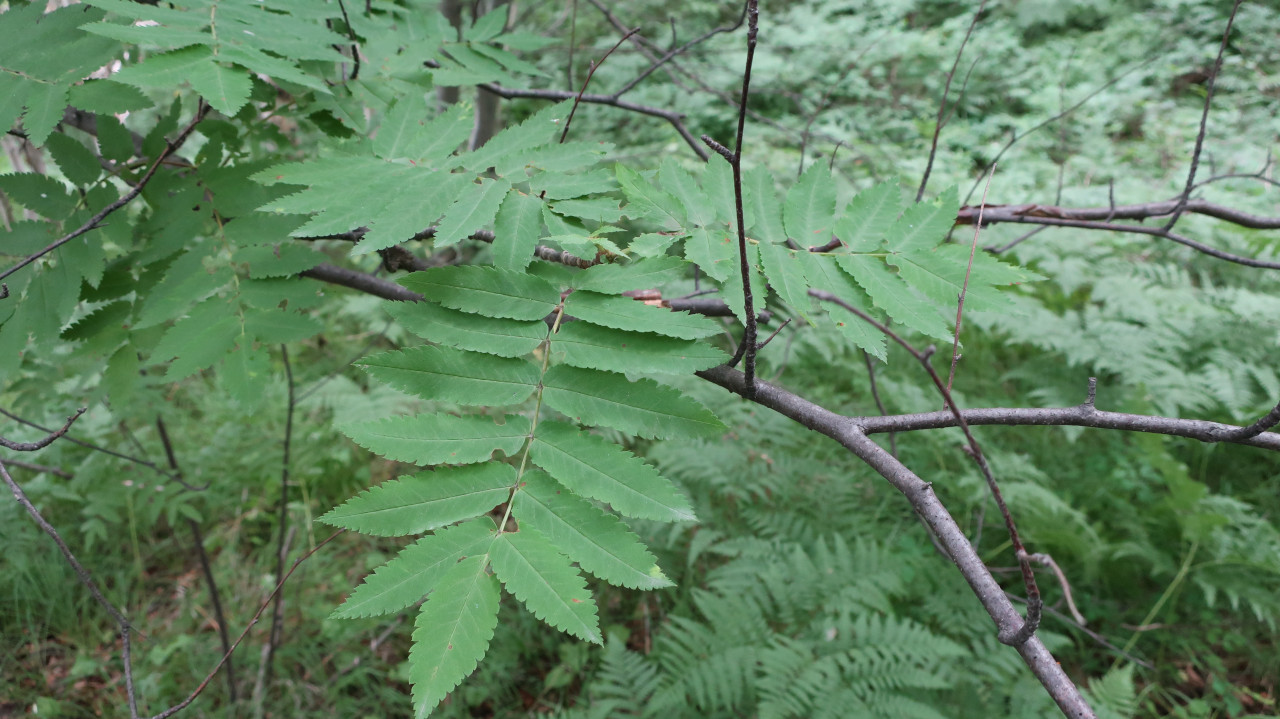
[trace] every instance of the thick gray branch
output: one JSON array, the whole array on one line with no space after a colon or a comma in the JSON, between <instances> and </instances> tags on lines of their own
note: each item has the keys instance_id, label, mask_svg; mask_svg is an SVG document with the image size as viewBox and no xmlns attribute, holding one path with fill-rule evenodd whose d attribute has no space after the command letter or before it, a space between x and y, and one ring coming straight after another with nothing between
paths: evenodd
<instances>
[{"instance_id":1,"label":"thick gray branch","mask_svg":"<svg viewBox=\"0 0 1280 719\"><path fill-rule=\"evenodd\" d=\"M1241 428L1211 421L1130 414L1098 410L1088 405L1063 408L987 408L962 410L961 414L969 425L1036 426L1074 426L1153 433L1190 438L1206 442L1229 442L1280 451L1280 433L1262 432L1250 437L1237 434ZM955 427L958 422L949 410L914 414L844 418L869 434Z\"/></svg>"},{"instance_id":2,"label":"thick gray branch","mask_svg":"<svg viewBox=\"0 0 1280 719\"><path fill-rule=\"evenodd\" d=\"M753 401L776 411L815 431L834 439L869 465L905 495L945 548L1002 635L1014 633L1022 626L1023 620L952 517L927 483L870 439L853 419L833 412L769 383L755 381ZM1065 715L1074 719L1095 716L1073 682L1037 637L1033 636L1016 648L1025 662ZM722 366L696 373L701 377L740 395L746 390L745 378L741 372Z\"/></svg>"}]
</instances>

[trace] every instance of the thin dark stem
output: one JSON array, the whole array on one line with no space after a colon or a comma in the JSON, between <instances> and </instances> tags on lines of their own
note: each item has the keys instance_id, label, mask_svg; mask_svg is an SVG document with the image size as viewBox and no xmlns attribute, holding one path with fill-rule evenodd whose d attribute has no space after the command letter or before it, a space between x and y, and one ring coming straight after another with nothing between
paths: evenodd
<instances>
[{"instance_id":1,"label":"thin dark stem","mask_svg":"<svg viewBox=\"0 0 1280 719\"><path fill-rule=\"evenodd\" d=\"M1207 122L1215 89L1217 77L1221 69L1225 50L1228 44L1233 24L1242 0L1236 0L1229 16L1215 61L1207 80L1204 105L1192 156L1185 188L1172 215L1163 229L1168 232L1174 227L1180 218L1195 186L1195 178L1200 160L1207 128Z\"/></svg>"},{"instance_id":2,"label":"thin dark stem","mask_svg":"<svg viewBox=\"0 0 1280 719\"><path fill-rule=\"evenodd\" d=\"M81 408L68 418L62 427L56 430L49 430L38 427L37 428L49 433L43 438L33 442L16 442L0 437L0 445L10 450L26 452L37 451L49 445L56 440L66 435L73 423L88 409ZM2 413L17 421L18 418L0 409Z\"/></svg>"},{"instance_id":3,"label":"thin dark stem","mask_svg":"<svg viewBox=\"0 0 1280 719\"><path fill-rule=\"evenodd\" d=\"M280 489L281 493L278 518L278 539L276 555L277 576L284 575L286 560L286 534L288 530L288 491L290 471L290 456L294 411L296 406L294 380L286 344L281 346L283 364L286 374L287 396L286 426L283 441L283 450ZM265 678L262 683L262 687L269 688L273 671L273 661L275 651L282 641L283 609L283 591L275 594L272 619L265 659Z\"/></svg>"},{"instance_id":4,"label":"thin dark stem","mask_svg":"<svg viewBox=\"0 0 1280 719\"><path fill-rule=\"evenodd\" d=\"M692 40L669 50L660 57L652 61L646 69L614 93L614 97L620 97L629 91L673 58L683 54L693 47L705 41L718 34L733 32L741 27L746 17L748 3L744 2L742 11L734 24L715 28Z\"/></svg>"},{"instance_id":5,"label":"thin dark stem","mask_svg":"<svg viewBox=\"0 0 1280 719\"><path fill-rule=\"evenodd\" d=\"M338 530L294 561L287 572L280 579L272 591L260 605L242 632L233 643L230 651L226 653L193 691L182 701L150 718L151 719L167 719L188 706L201 694L224 664L229 661L231 655L243 641L251 629L256 626L262 614L280 592L290 577L302 563L346 530Z\"/></svg>"},{"instance_id":6,"label":"thin dark stem","mask_svg":"<svg viewBox=\"0 0 1280 719\"><path fill-rule=\"evenodd\" d=\"M208 589L220 640L224 654L229 652L231 647L227 623L220 597L220 592L211 567L211 563L205 547L204 535L198 522L188 516L187 523L192 533L194 546ZM157 415L155 423L170 469L175 475L180 477L184 474L179 465L174 447L167 432L167 428L161 416ZM233 663L228 659L226 677L229 701L233 703L237 701L237 684Z\"/></svg>"},{"instance_id":7,"label":"thin dark stem","mask_svg":"<svg viewBox=\"0 0 1280 719\"><path fill-rule=\"evenodd\" d=\"M71 479L74 475L67 471L58 468L9 458L5 460L10 466L24 469L35 472L47 473L65 479Z\"/></svg>"},{"instance_id":8,"label":"thin dark stem","mask_svg":"<svg viewBox=\"0 0 1280 719\"><path fill-rule=\"evenodd\" d=\"M947 109L949 93L952 82L965 48L985 8L986 0L982 0L967 30L955 57L952 67L946 77L943 94L939 107L935 123L935 127L925 169L916 196L916 202L920 202L923 197L933 165L935 160L940 133L943 127Z\"/></svg>"},{"instance_id":9,"label":"thin dark stem","mask_svg":"<svg viewBox=\"0 0 1280 719\"><path fill-rule=\"evenodd\" d=\"M992 254L1001 254L1013 248L1047 229L1047 226L1039 226L1023 234L1006 244L998 247L990 246L983 248L988 252Z\"/></svg>"},{"instance_id":10,"label":"thin dark stem","mask_svg":"<svg viewBox=\"0 0 1280 719\"><path fill-rule=\"evenodd\" d=\"M350 51L353 59L353 70L347 81L354 81L358 79L361 66L360 56L358 44L354 29L351 24L345 4L343 0L338 0L338 4L347 30L347 34L352 43L350 47Z\"/></svg>"},{"instance_id":11,"label":"thin dark stem","mask_svg":"<svg viewBox=\"0 0 1280 719\"><path fill-rule=\"evenodd\" d=\"M54 241L44 248L28 256L0 274L0 281L40 258L52 252L72 240L100 227L104 219L129 203L139 195L167 158L179 149L187 140L197 125L205 116L210 108L202 100L193 119L173 141L167 142L165 148L138 182L124 195L106 206L78 228Z\"/></svg>"},{"instance_id":12,"label":"thin dark stem","mask_svg":"<svg viewBox=\"0 0 1280 719\"><path fill-rule=\"evenodd\" d=\"M982 198L977 222L975 223L974 236L961 290L958 296L958 302L953 343L953 350L948 377L946 385L949 392L952 388L958 362L960 358L959 348L964 305L980 232L982 227L982 212L985 207L989 187L996 168L993 164Z\"/></svg>"},{"instance_id":13,"label":"thin dark stem","mask_svg":"<svg viewBox=\"0 0 1280 719\"><path fill-rule=\"evenodd\" d=\"M80 563L57 531L41 514L25 494L21 487L8 473L4 461L0 459L0 477L8 487L18 502L35 522L55 543L65 559L75 572L81 583L85 585L94 599L114 620L121 635L123 672L131 719L137 719L138 715L136 694L131 663L131 637L132 627L127 617L105 597L93 579L91 573Z\"/></svg>"},{"instance_id":14,"label":"thin dark stem","mask_svg":"<svg viewBox=\"0 0 1280 719\"><path fill-rule=\"evenodd\" d=\"M886 407L881 398L878 389L878 384L874 365L870 355L865 349L861 351L868 374L869 385L873 400L882 417L888 415ZM890 452L896 459L898 455L896 439L896 433L889 433Z\"/></svg>"},{"instance_id":15,"label":"thin dark stem","mask_svg":"<svg viewBox=\"0 0 1280 719\"><path fill-rule=\"evenodd\" d=\"M67 442L119 458L150 469L160 475L172 480L176 479L173 475L149 460L117 452L73 437L65 434L64 438ZM0 414L20 423L45 432L56 431L16 415L0 407ZM198 491L204 488L186 486L189 490Z\"/></svg>"},{"instance_id":16,"label":"thin dark stem","mask_svg":"<svg viewBox=\"0 0 1280 719\"><path fill-rule=\"evenodd\" d=\"M1000 150L988 165L983 168L981 173L966 195L963 204L967 203L977 189L988 170L1002 158L1004 154L1019 141L1045 127L1069 115L1089 101L1100 94L1123 78L1154 61L1156 55L1152 54L1142 61L1109 80L1071 106L1059 113L1041 122L1024 132L1015 134Z\"/></svg>"},{"instance_id":17,"label":"thin dark stem","mask_svg":"<svg viewBox=\"0 0 1280 719\"><path fill-rule=\"evenodd\" d=\"M566 141L567 135L575 113L596 70L620 45L640 29L635 27L629 31L597 61L591 63L586 77L576 96L570 113L565 123L560 140L562 144Z\"/></svg>"},{"instance_id":18,"label":"thin dark stem","mask_svg":"<svg viewBox=\"0 0 1280 719\"><path fill-rule=\"evenodd\" d=\"M747 7L748 27L747 52L741 92L735 146L731 161L733 175L740 269L743 286L744 306L744 335L736 357L740 355L743 362L747 399L752 398L754 391L757 339L757 329L751 280L752 269L748 254L749 249L745 229L741 163L746 116L754 55L757 42L759 13L757 0L748 0Z\"/></svg>"},{"instance_id":19,"label":"thin dark stem","mask_svg":"<svg viewBox=\"0 0 1280 719\"><path fill-rule=\"evenodd\" d=\"M851 420L774 385L762 381L757 383L755 402L835 440L865 462L905 496L942 544L988 614L995 622L1000 636L1012 636L1029 623L1016 610L930 485L874 442ZM1084 719L1095 716L1076 686L1038 637L1033 635L1024 642L1014 646L1030 669L1067 717ZM745 397L745 380L740 372L721 366L695 373L700 377Z\"/></svg>"},{"instance_id":20,"label":"thin dark stem","mask_svg":"<svg viewBox=\"0 0 1280 719\"><path fill-rule=\"evenodd\" d=\"M979 443L958 408L950 391L930 362L935 349L918 350L895 332L866 313L829 292L810 289L809 294L819 300L836 304L867 322L908 351L923 367L944 401L944 406L952 415L965 436L967 444L966 450L981 471L1000 511L1020 566L1025 587L1028 594L1028 611L1025 619L1019 627L1003 627L997 637L1000 641L1011 646L1020 646L1033 636L1040 621L1042 603L1039 590L1030 564L1029 555L1022 542L1014 521Z\"/></svg>"}]
</instances>

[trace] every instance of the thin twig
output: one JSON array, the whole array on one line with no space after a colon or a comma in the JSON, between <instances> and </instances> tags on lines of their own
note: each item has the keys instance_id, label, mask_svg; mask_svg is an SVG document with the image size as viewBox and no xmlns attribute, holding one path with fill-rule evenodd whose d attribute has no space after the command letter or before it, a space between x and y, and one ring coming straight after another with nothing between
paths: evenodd
<instances>
[{"instance_id":1,"label":"thin twig","mask_svg":"<svg viewBox=\"0 0 1280 719\"><path fill-rule=\"evenodd\" d=\"M198 560L208 588L221 645L224 653L229 652L231 647L227 622L220 598L220 592L211 567L211 563L205 545L204 536L199 523L188 516L187 523L193 535L193 543ZM170 467L174 474L180 477L184 474L179 465L174 447L170 439L162 416L157 415L155 424ZM226 677L229 701L233 703L237 702L237 684L233 663L228 659Z\"/></svg>"},{"instance_id":2,"label":"thin twig","mask_svg":"<svg viewBox=\"0 0 1280 719\"><path fill-rule=\"evenodd\" d=\"M170 473L149 460L125 454L96 445L73 437L68 434L64 436L65 441L95 451L110 455L150 469L160 475L172 480L176 478ZM55 430L23 418L0 407L0 414L20 423L45 432L51 432ZM187 488L198 491L202 488L188 486Z\"/></svg>"},{"instance_id":3,"label":"thin twig","mask_svg":"<svg viewBox=\"0 0 1280 719\"><path fill-rule=\"evenodd\" d=\"M1022 573L1023 582L1028 594L1028 609L1025 619L1019 627L1004 627L998 635L999 641L1011 646L1021 646L1033 636L1040 621L1042 602L1037 584L1031 567L1028 553L1023 545L1015 523L983 452L964 417L958 408L951 393L929 361L935 350L932 346L923 350L918 350L898 334L866 313L827 291L810 289L809 294L819 300L836 304L874 327L908 351L925 369L965 437L967 442L967 451L982 473L1005 522L1007 531Z\"/></svg>"},{"instance_id":4,"label":"thin twig","mask_svg":"<svg viewBox=\"0 0 1280 719\"><path fill-rule=\"evenodd\" d=\"M1280 424L1280 402L1271 411L1252 424L1224 434L1222 441L1239 442L1254 438Z\"/></svg>"},{"instance_id":5,"label":"thin twig","mask_svg":"<svg viewBox=\"0 0 1280 719\"><path fill-rule=\"evenodd\" d=\"M935 127L925 169L916 196L916 202L920 202L923 197L936 155L939 138L944 122L950 88L964 50L985 8L986 0L982 0L970 23L960 46L956 54L952 67L946 77L943 94L939 107L935 123Z\"/></svg>"},{"instance_id":6,"label":"thin twig","mask_svg":"<svg viewBox=\"0 0 1280 719\"><path fill-rule=\"evenodd\" d=\"M0 437L0 445L10 450L26 452L37 451L47 446L67 433L74 422L88 410L82 407L69 417L61 428L56 430L41 430L49 433L42 439L32 442L16 442ZM3 413L13 419L17 418L5 412Z\"/></svg>"},{"instance_id":7,"label":"thin twig","mask_svg":"<svg viewBox=\"0 0 1280 719\"><path fill-rule=\"evenodd\" d=\"M865 349L861 351L868 374L869 385L873 400L882 417L888 415L886 407L881 398L878 389L878 383L876 377L875 368L870 355ZM890 452L896 459L898 455L896 439L896 433L889 432Z\"/></svg>"},{"instance_id":8,"label":"thin twig","mask_svg":"<svg viewBox=\"0 0 1280 719\"><path fill-rule=\"evenodd\" d=\"M741 163L746 115L754 55L757 42L759 9L757 0L748 0L747 9L748 24L747 51L739 108L735 147L733 154L727 155L727 149L707 136L702 136L705 142L726 157L730 163L733 174L740 269L743 286L744 308L744 336L729 364L733 367L740 358L743 362L747 399L751 398L754 391L757 339L757 329L753 294L751 286L752 267L748 257L749 250L745 229Z\"/></svg>"},{"instance_id":9,"label":"thin twig","mask_svg":"<svg viewBox=\"0 0 1280 719\"><path fill-rule=\"evenodd\" d=\"M973 184L965 197L964 203L968 202L982 181L982 176L995 164L1019 141L1045 127L1065 117L1125 77L1153 62L1156 56L1152 54L1145 59L1112 78L1088 94L1079 101L1056 115L1046 119L1024 132L1015 134L1000 150L988 165L982 168L982 172Z\"/></svg>"},{"instance_id":10,"label":"thin twig","mask_svg":"<svg viewBox=\"0 0 1280 719\"><path fill-rule=\"evenodd\" d=\"M278 539L276 555L277 577L283 574L286 561L286 534L289 529L288 522L288 491L290 472L290 455L294 413L296 404L293 374L286 345L282 344L281 348L283 364L286 376L287 397L286 425L284 434L280 488L281 493L277 526ZM283 591L275 594L271 627L265 652L265 678L261 685L265 688L270 685L272 675L274 654L282 639L283 607Z\"/></svg>"},{"instance_id":11,"label":"thin twig","mask_svg":"<svg viewBox=\"0 0 1280 719\"><path fill-rule=\"evenodd\" d=\"M1242 0L1236 0L1227 21L1216 59L1207 79L1206 94L1185 188L1179 199L1177 206L1163 229L1168 232L1177 224L1195 185L1195 178L1200 160L1207 128L1207 122L1215 89L1217 77L1221 69L1224 55L1229 39L1232 27Z\"/></svg>"},{"instance_id":12,"label":"thin twig","mask_svg":"<svg viewBox=\"0 0 1280 719\"><path fill-rule=\"evenodd\" d=\"M200 121L204 119L210 107L201 100L195 116L192 120L181 132L174 141L167 142L165 148L134 187L124 195L106 206L78 228L56 240L44 248L28 256L0 274L0 279L6 278L38 259L52 252L68 242L99 227L105 218L126 205L138 196L153 177L166 158L172 154L184 144Z\"/></svg>"},{"instance_id":13,"label":"thin twig","mask_svg":"<svg viewBox=\"0 0 1280 719\"><path fill-rule=\"evenodd\" d=\"M978 218L975 224L974 236L961 290L958 296L958 302L953 343L953 351L947 383L948 392L952 389L954 379L958 362L960 358L959 348L963 310L980 232L982 227L982 210L985 206L988 191L995 169L993 164L982 198Z\"/></svg>"},{"instance_id":14,"label":"thin twig","mask_svg":"<svg viewBox=\"0 0 1280 719\"><path fill-rule=\"evenodd\" d=\"M121 635L123 672L131 719L137 719L138 715L136 693L131 664L131 635L132 627L127 617L105 597L93 579L91 573L80 563L57 531L41 514L25 494L21 487L8 473L4 461L0 459L0 477L9 488L18 502L27 512L41 529L55 542L66 561L70 564L80 580L86 587L94 599L114 620Z\"/></svg>"},{"instance_id":15,"label":"thin twig","mask_svg":"<svg viewBox=\"0 0 1280 719\"><path fill-rule=\"evenodd\" d=\"M629 31L597 61L592 61L585 79L575 98L573 105L564 126L560 139L561 145L566 141L568 132L575 113L592 78L596 69L624 42L638 31L638 27Z\"/></svg>"},{"instance_id":16,"label":"thin twig","mask_svg":"<svg viewBox=\"0 0 1280 719\"><path fill-rule=\"evenodd\" d=\"M260 605L255 613L231 647L231 651L224 654L223 656L197 687L182 701L152 717L149 719L167 719L188 706L199 696L256 624L267 607L271 605L273 599L282 589L287 581L300 565L335 538L347 530L338 530L294 561L287 573L279 580L272 591Z\"/></svg>"}]
</instances>

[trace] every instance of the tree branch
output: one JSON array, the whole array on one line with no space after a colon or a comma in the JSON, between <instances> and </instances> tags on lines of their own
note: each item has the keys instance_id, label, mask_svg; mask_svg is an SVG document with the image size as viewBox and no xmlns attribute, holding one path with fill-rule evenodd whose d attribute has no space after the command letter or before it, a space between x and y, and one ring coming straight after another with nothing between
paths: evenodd
<instances>
[{"instance_id":1,"label":"tree branch","mask_svg":"<svg viewBox=\"0 0 1280 719\"><path fill-rule=\"evenodd\" d=\"M756 380L752 401L776 411L810 429L834 439L865 462L904 494L946 549L988 614L994 621L1001 637L1016 634L1026 624L982 561L965 535L933 491L930 483L924 481L886 451L873 442L853 419L835 413L767 382ZM1015 647L1027 665L1067 717L1075 718L1094 717L1093 713L1070 678L1036 636L1032 635ZM743 374L724 365L695 373L700 377L745 397L747 386Z\"/></svg>"}]
</instances>

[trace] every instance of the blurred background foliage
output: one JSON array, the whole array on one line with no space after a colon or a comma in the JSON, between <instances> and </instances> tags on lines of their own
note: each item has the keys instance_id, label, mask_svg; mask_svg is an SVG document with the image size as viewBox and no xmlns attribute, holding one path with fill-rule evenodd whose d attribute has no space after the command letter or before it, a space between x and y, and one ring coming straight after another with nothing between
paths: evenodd
<instances>
[{"instance_id":1,"label":"blurred background foliage","mask_svg":"<svg viewBox=\"0 0 1280 719\"><path fill-rule=\"evenodd\" d=\"M598 585L608 646L596 651L506 609L489 658L438 712L451 717L772 716L1049 717L1055 710L1012 652L996 643L991 624L900 497L830 441L692 380L689 387L736 430L720 442L664 441L635 446L692 495L701 524L670 527L633 522L679 587L643 596ZM978 432L1031 549L1052 553L1067 575L1088 631L1067 620L1061 590L1046 577L1045 639L1107 717L1238 717L1275 714L1280 664L1280 457L1256 449L1076 428L981 428ZM1230 6L1213 0L1013 0L989 3L958 65L927 196L955 184L976 205L985 172L998 157L988 202L1099 206L1169 199L1182 190L1214 56ZM165 465L153 409L159 405L186 481L207 491L183 492L147 468L61 441L32 460L72 476L14 466L13 471L144 633L134 653L140 688L157 709L190 692L221 654L187 519L201 523L234 633L275 583L274 537L286 389L279 356L272 356L278 379L250 414L210 376L152 387L130 407L96 405L76 426L77 438ZM1097 376L1099 408L1249 423L1280 399L1280 281L1276 273L1217 262L1180 246L1141 236L1048 228L1007 251L1048 279L1014 292L1018 312L968 315L956 395L961 407L1074 405L1084 400L1088 376ZM842 197L895 177L912 196L927 160L944 84L978 3L935 0L798 0L763 4L745 159L785 179L813 163L829 164ZM37 705L41 716L117 716L123 705L113 629L16 503L0 503L0 717ZM326 619L348 586L395 552L388 542L347 534L310 559L288 584L286 637L273 686L257 708L262 715L408 716L407 680L396 672L409 642L407 623ZM357 490L399 472L347 442L331 425L416 401L371 385L345 364L371 347L396 347L403 339L373 299L328 291L316 310L327 331L291 351L300 401L294 426L290 547L296 555L328 535L309 521ZM1209 118L1200 178L1263 173L1280 139L1280 7L1251 1L1240 7ZM686 113L691 132L729 141L745 52L741 30L699 43L635 87L627 99ZM761 355L761 374L842 413L877 414L862 357L830 330L792 325ZM901 457L932 485L1014 593L1016 563L982 480L962 453L957 429L896 437ZM589 0L516 3L515 24L555 43L525 57L546 73L542 86L574 89L620 34ZM583 106L573 136L612 142L616 159L644 169L671 155L698 161L664 122L608 107ZM639 26L661 51L738 20L740 4L707 0L631 0L604 4L627 27ZM95 380L77 355L50 359L0 395L0 406L53 427ZM939 403L913 364L894 357L874 372L888 412L933 411ZM1179 230L1224 250L1252 256L1280 254L1280 236L1186 215ZM1204 197L1258 214L1275 215L1280 188L1248 176L1224 177L1197 190ZM593 75L592 92L616 91L650 63L626 43ZM187 715L237 716L219 679ZM980 244L1000 248L1026 233L1020 225L985 229ZM242 685L249 686L261 660L255 645L235 656ZM511 124L541 107L535 100L502 103L503 122ZM40 433L4 420L4 436L25 440Z\"/></svg>"}]
</instances>

